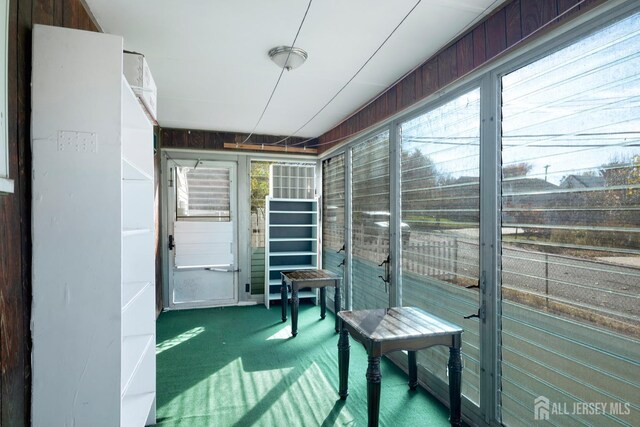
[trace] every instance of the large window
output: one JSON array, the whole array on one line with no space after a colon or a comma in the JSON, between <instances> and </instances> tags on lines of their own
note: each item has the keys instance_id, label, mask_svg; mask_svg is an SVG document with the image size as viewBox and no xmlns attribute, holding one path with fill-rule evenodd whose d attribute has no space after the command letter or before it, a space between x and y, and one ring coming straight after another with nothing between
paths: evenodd
<instances>
[{"instance_id":1,"label":"large window","mask_svg":"<svg viewBox=\"0 0 640 427\"><path fill-rule=\"evenodd\" d=\"M345 172L344 153L322 162L323 184L322 209L323 213L322 232L323 250L322 255L322 267L343 277L346 256L345 237ZM332 292L330 288L328 294L332 298Z\"/></svg>"},{"instance_id":2,"label":"large window","mask_svg":"<svg viewBox=\"0 0 640 427\"><path fill-rule=\"evenodd\" d=\"M390 206L389 147L389 131L384 131L357 144L352 151L351 181L352 185L352 275L351 279L352 295L352 304L354 309L375 308L384 308L389 306L388 287L378 276L386 277L386 271L384 262L389 255Z\"/></svg>"},{"instance_id":3,"label":"large window","mask_svg":"<svg viewBox=\"0 0 640 427\"><path fill-rule=\"evenodd\" d=\"M479 142L480 124L479 109L480 89L475 89L410 121L401 124L401 162L402 272L403 299L407 305L417 306L464 327L463 342L465 365L463 394L475 403L479 401L479 332L477 319L464 320L464 316L477 312L479 304L477 288L467 289L479 283ZM435 347L418 353L418 362L445 381L447 372L441 368L447 364L448 348Z\"/></svg>"},{"instance_id":4,"label":"large window","mask_svg":"<svg viewBox=\"0 0 640 427\"><path fill-rule=\"evenodd\" d=\"M569 413L551 414L549 420L560 425L594 423L600 426L629 422L628 410L638 410L640 381L640 165L640 15L634 15L575 43L568 47L502 77L502 366L502 415L504 424L530 426L535 402L567 405ZM614 406L598 418L588 413L575 413L569 409L577 402L601 402L622 407L616 414Z\"/></svg>"},{"instance_id":5,"label":"large window","mask_svg":"<svg viewBox=\"0 0 640 427\"><path fill-rule=\"evenodd\" d=\"M345 147L345 175L351 183L351 199L344 204L351 232L351 275L345 278L354 309L384 307L390 300L379 277L386 273L380 264L389 255L401 305L420 307L463 328L463 414L491 425L520 426L542 425L575 426L639 425L640 415L640 12L629 16L630 2L610 12L621 18L597 29L591 21L577 28L572 42L565 32L561 46L553 41L504 62L450 91L439 94L421 110L389 121L387 131L355 140ZM447 400L447 349L434 348L418 352L419 375L439 398ZM325 227L331 227L329 208L334 206L333 159L325 161ZM335 252L337 234L326 234L323 250ZM389 357L404 365L407 357L399 352ZM389 245L389 229L397 232L399 241Z\"/></svg>"}]
</instances>

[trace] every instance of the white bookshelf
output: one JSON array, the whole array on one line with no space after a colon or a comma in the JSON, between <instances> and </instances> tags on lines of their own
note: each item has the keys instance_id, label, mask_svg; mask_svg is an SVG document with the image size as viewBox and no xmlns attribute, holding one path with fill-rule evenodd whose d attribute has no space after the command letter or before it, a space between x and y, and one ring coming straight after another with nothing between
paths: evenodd
<instances>
[{"instance_id":1,"label":"white bookshelf","mask_svg":"<svg viewBox=\"0 0 640 427\"><path fill-rule=\"evenodd\" d=\"M33 156L33 390L32 413L33 425L143 426L155 423L156 380L155 335L155 274L153 128L122 74L123 38L110 35L37 25L33 32L32 146Z\"/></svg>"},{"instance_id":2,"label":"white bookshelf","mask_svg":"<svg viewBox=\"0 0 640 427\"><path fill-rule=\"evenodd\" d=\"M266 231L265 238L266 242L265 255L265 307L270 308L270 301L281 299L281 272L309 269L317 269L319 256L318 233L318 202L317 198L307 199L293 199L277 198L266 196ZM298 298L305 299L312 299L314 303L317 302L317 291L310 289L300 289Z\"/></svg>"}]
</instances>

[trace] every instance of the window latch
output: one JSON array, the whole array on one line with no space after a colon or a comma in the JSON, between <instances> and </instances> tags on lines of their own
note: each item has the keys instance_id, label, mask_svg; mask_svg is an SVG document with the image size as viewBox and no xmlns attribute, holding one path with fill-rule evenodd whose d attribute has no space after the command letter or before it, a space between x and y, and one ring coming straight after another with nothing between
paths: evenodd
<instances>
[{"instance_id":1,"label":"window latch","mask_svg":"<svg viewBox=\"0 0 640 427\"><path fill-rule=\"evenodd\" d=\"M384 276L380 275L378 276L384 283L385 288L385 292L388 293L388 287L390 284L390 255L388 255L387 258L378 265L379 267L384 266L385 270Z\"/></svg>"},{"instance_id":2,"label":"window latch","mask_svg":"<svg viewBox=\"0 0 640 427\"><path fill-rule=\"evenodd\" d=\"M485 312L484 305L483 305L479 308L477 313L462 317L465 319L477 318L484 321L485 317Z\"/></svg>"}]
</instances>

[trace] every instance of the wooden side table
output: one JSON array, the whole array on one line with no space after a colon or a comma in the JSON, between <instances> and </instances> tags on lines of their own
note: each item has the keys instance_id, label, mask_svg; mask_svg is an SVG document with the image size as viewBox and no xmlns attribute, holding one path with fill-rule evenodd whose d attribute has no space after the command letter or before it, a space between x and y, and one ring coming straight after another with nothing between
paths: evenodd
<instances>
[{"instance_id":1,"label":"wooden side table","mask_svg":"<svg viewBox=\"0 0 640 427\"><path fill-rule=\"evenodd\" d=\"M381 383L380 362L381 356L389 352L400 350L408 350L409 374L409 387L413 390L418 386L416 354L417 350L437 345L449 346L450 355L448 363L449 373L450 421L452 426L461 426L461 379L462 367L460 353L462 328L445 321L418 308L408 307L351 311L341 311L338 315L342 322L338 344L339 380L339 396L344 401L348 395L348 371L350 347L349 342L349 334L364 346L368 354L367 384L368 426L378 426L379 416Z\"/></svg>"},{"instance_id":2,"label":"wooden side table","mask_svg":"<svg viewBox=\"0 0 640 427\"><path fill-rule=\"evenodd\" d=\"M287 303L288 297L287 286L291 285L291 310L292 332L293 336L297 336L299 300L298 293L300 288L320 288L320 294L321 316L323 320L326 316L326 286L335 286L334 308L336 315L335 330L339 333L339 321L337 314L341 307L340 284L340 277L330 271L321 269L319 270L301 270L281 273L282 281L281 293L282 319L284 323L287 319Z\"/></svg>"}]
</instances>

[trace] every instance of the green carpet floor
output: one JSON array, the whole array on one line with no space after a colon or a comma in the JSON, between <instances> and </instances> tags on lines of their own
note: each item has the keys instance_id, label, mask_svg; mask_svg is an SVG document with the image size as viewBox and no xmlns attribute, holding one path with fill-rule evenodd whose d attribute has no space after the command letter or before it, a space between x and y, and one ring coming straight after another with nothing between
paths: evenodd
<instances>
[{"instance_id":1,"label":"green carpet floor","mask_svg":"<svg viewBox=\"0 0 640 427\"><path fill-rule=\"evenodd\" d=\"M319 306L303 305L300 312L298 337L290 337L290 320L284 325L280 320L279 306L268 310L261 306L237 307L166 312L159 317L157 324L157 419L160 426L345 426L366 426L366 354L361 345L352 340L348 400L342 401L338 399L337 336L334 331L334 317L330 312L325 320L319 320ZM383 357L382 365L382 391L380 421L381 426L448 426L448 410L423 390L408 391L406 374Z\"/></svg>"}]
</instances>

